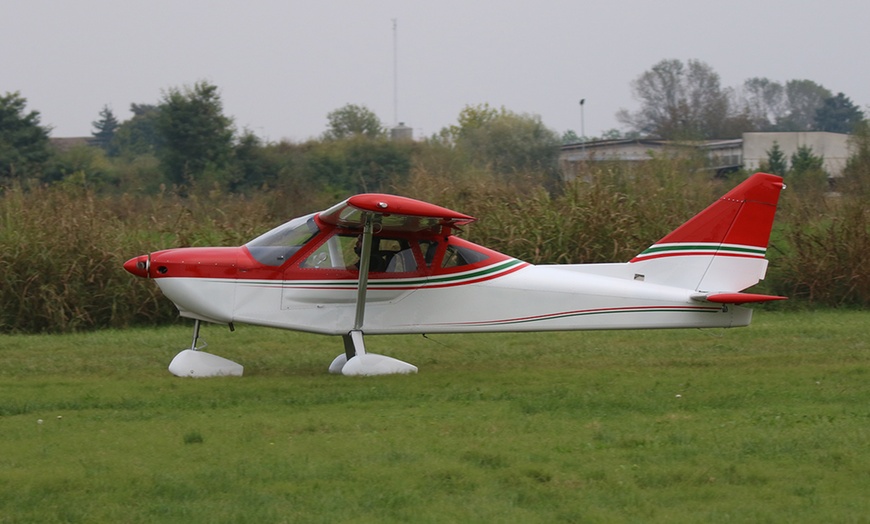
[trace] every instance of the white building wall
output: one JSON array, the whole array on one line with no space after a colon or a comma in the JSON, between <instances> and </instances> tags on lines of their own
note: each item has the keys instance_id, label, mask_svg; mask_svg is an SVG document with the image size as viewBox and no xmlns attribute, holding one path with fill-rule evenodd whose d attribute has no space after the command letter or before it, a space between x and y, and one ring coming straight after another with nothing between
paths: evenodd
<instances>
[{"instance_id":1,"label":"white building wall","mask_svg":"<svg viewBox=\"0 0 870 524\"><path fill-rule=\"evenodd\" d=\"M761 163L766 162L768 157L768 153L776 142L789 162L792 154L796 153L799 147L810 146L814 155L824 157L823 167L828 174L833 177L841 176L843 169L850 154L849 135L826 132L801 132L765 133L743 133L743 159L744 169L751 171L759 169Z\"/></svg>"}]
</instances>

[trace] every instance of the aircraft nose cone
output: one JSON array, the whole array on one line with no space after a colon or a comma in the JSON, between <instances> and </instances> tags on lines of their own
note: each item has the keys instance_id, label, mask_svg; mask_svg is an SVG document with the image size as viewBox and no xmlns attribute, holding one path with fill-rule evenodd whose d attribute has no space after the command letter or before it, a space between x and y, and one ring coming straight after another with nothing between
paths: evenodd
<instances>
[{"instance_id":1,"label":"aircraft nose cone","mask_svg":"<svg viewBox=\"0 0 870 524\"><path fill-rule=\"evenodd\" d=\"M125 262L123 266L125 270L134 275L144 278L148 278L149 274L149 255L140 255L142 256L135 257Z\"/></svg>"}]
</instances>

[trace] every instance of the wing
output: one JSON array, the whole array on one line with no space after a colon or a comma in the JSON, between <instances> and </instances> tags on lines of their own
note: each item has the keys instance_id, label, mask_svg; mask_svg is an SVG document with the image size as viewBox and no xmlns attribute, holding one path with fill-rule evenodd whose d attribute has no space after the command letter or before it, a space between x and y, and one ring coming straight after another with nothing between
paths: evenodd
<instances>
[{"instance_id":1,"label":"wing","mask_svg":"<svg viewBox=\"0 0 870 524\"><path fill-rule=\"evenodd\" d=\"M363 229L367 215L373 216L377 232L388 231L397 231L410 232L431 229L439 232L442 227L456 227L473 222L475 218L440 206L409 198L386 194L361 194L352 197L320 213L318 218L325 223L349 229Z\"/></svg>"}]
</instances>

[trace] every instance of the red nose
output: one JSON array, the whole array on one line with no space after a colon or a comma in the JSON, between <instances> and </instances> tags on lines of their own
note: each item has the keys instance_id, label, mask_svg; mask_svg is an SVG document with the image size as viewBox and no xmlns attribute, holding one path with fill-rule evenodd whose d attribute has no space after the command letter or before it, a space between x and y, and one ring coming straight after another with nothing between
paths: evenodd
<instances>
[{"instance_id":1,"label":"red nose","mask_svg":"<svg viewBox=\"0 0 870 524\"><path fill-rule=\"evenodd\" d=\"M142 256L135 257L125 262L123 266L125 270L134 275L144 278L149 278L149 255L140 255Z\"/></svg>"}]
</instances>

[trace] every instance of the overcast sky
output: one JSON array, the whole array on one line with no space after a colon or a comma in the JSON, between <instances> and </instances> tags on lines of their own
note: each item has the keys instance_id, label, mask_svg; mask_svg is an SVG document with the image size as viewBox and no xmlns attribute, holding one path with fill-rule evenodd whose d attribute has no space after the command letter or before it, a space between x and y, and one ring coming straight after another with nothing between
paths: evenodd
<instances>
[{"instance_id":1,"label":"overcast sky","mask_svg":"<svg viewBox=\"0 0 870 524\"><path fill-rule=\"evenodd\" d=\"M130 103L158 104L165 90L205 81L219 86L225 111L239 129L247 128L264 139L302 141L324 132L327 113L349 103L364 105L376 113L387 126L399 120L414 128L415 136L428 136L453 123L464 106L483 103L521 113L536 114L556 132L581 131L580 98L586 99L583 122L589 137L620 126L614 115L621 108L638 109L629 83L662 59L702 59L720 75L723 87L738 87L747 78L759 76L775 80L808 79L845 94L866 112L870 103L870 4L862 0L731 0L723 3L698 0L611 0L607 1L443 0L416 1L178 0L0 0L0 94L19 91L56 137L89 135L102 107L107 104L121 121L130 118ZM398 112L394 115L394 18L397 22Z\"/></svg>"}]
</instances>

